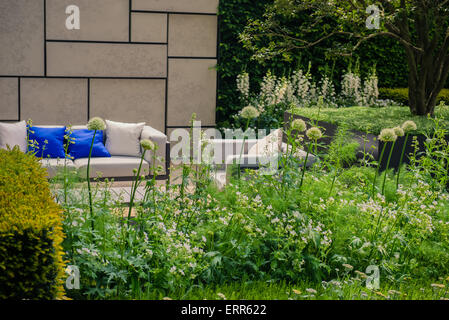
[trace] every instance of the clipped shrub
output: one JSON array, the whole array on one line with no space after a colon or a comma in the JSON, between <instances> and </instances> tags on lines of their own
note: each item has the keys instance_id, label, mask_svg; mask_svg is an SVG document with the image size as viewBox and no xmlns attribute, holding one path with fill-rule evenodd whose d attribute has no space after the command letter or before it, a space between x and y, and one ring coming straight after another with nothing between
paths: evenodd
<instances>
[{"instance_id":1,"label":"clipped shrub","mask_svg":"<svg viewBox=\"0 0 449 320\"><path fill-rule=\"evenodd\" d=\"M379 98L382 99L389 99L402 104L404 105L408 105L409 101L408 94L409 89L407 88L383 88L379 89ZM439 104L442 100L445 104L449 104L449 89L443 89L440 93L437 99L437 104Z\"/></svg>"},{"instance_id":2,"label":"clipped shrub","mask_svg":"<svg viewBox=\"0 0 449 320\"><path fill-rule=\"evenodd\" d=\"M54 299L63 298L64 294L63 284L64 268L62 245L63 238L61 209L53 200L46 177L47 171L40 166L38 161L34 156L25 154L16 147L11 150L0 150L0 299Z\"/></svg>"},{"instance_id":3,"label":"clipped shrub","mask_svg":"<svg viewBox=\"0 0 449 320\"><path fill-rule=\"evenodd\" d=\"M380 88L379 91L379 98L382 99L389 99L402 104L404 105L408 105L408 88Z\"/></svg>"}]
</instances>

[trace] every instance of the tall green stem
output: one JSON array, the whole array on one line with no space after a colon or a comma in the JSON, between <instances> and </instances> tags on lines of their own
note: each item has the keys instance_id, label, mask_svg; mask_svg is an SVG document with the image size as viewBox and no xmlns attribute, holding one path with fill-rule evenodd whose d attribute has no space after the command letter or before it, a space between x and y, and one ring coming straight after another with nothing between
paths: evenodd
<instances>
[{"instance_id":1,"label":"tall green stem","mask_svg":"<svg viewBox=\"0 0 449 320\"><path fill-rule=\"evenodd\" d=\"M250 119L248 119L246 125L246 127L243 134L244 134L242 146L239 158L238 165L238 180L240 180L241 172L240 173L241 167L241 161L242 155L244 151L245 143L246 139L246 135L245 134L249 126Z\"/></svg>"},{"instance_id":2,"label":"tall green stem","mask_svg":"<svg viewBox=\"0 0 449 320\"><path fill-rule=\"evenodd\" d=\"M136 178L134 182L133 183L132 187L130 200L128 214L127 221L128 219L128 226L129 224L133 206L134 204L134 200L137 189L139 185L141 168L142 168L142 164L145 156L146 151L144 148L141 158L137 173L136 174Z\"/></svg>"},{"instance_id":3,"label":"tall green stem","mask_svg":"<svg viewBox=\"0 0 449 320\"><path fill-rule=\"evenodd\" d=\"M94 229L93 210L92 196L90 178L90 164L93 147L96 134L97 130L94 130L93 138L92 139L89 153L87 169L87 176L88 192L89 200L90 214L92 227L92 231Z\"/></svg>"},{"instance_id":4,"label":"tall green stem","mask_svg":"<svg viewBox=\"0 0 449 320\"><path fill-rule=\"evenodd\" d=\"M337 167L335 170L335 174L333 178L329 193L327 198L329 199L332 194L333 189L336 181L337 176L339 171Z\"/></svg>"},{"instance_id":5,"label":"tall green stem","mask_svg":"<svg viewBox=\"0 0 449 320\"><path fill-rule=\"evenodd\" d=\"M377 177L379 173L380 169L380 167L384 154L386 147L386 143L384 143L379 160L377 165L377 169L374 177L373 184L372 193L372 197L374 197L375 192L375 188Z\"/></svg>"},{"instance_id":6,"label":"tall green stem","mask_svg":"<svg viewBox=\"0 0 449 320\"><path fill-rule=\"evenodd\" d=\"M308 151L307 151L305 159L303 165L302 171L302 175L299 188L301 188L303 184L305 173L307 165L308 159L312 145L312 142L309 142Z\"/></svg>"},{"instance_id":7,"label":"tall green stem","mask_svg":"<svg viewBox=\"0 0 449 320\"><path fill-rule=\"evenodd\" d=\"M151 183L152 187L153 201L154 211L155 209L156 196L155 194L157 169L156 166L157 157L156 156L157 145L155 145L155 149L151 152L153 152L152 157L152 181Z\"/></svg>"},{"instance_id":8,"label":"tall green stem","mask_svg":"<svg viewBox=\"0 0 449 320\"><path fill-rule=\"evenodd\" d=\"M403 162L403 158L405 153L406 146L408 141L409 133L407 133L405 139L402 149L399 165L397 174L396 189L397 190L399 186L399 181L400 177L401 167Z\"/></svg>"},{"instance_id":9,"label":"tall green stem","mask_svg":"<svg viewBox=\"0 0 449 320\"><path fill-rule=\"evenodd\" d=\"M384 176L382 187L382 195L384 194L386 181L387 176L391 159L392 154L395 146L396 141L395 140L392 144L389 155L387 162L387 164Z\"/></svg>"}]
</instances>

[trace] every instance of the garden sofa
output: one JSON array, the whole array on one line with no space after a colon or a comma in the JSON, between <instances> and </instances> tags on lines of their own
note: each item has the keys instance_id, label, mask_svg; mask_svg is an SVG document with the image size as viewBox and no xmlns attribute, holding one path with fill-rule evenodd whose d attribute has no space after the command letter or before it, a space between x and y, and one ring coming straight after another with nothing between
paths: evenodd
<instances>
[{"instance_id":1,"label":"garden sofa","mask_svg":"<svg viewBox=\"0 0 449 320\"><path fill-rule=\"evenodd\" d=\"M262 139L248 139L244 141L243 139L214 139L209 142L212 143L215 157L213 161L216 168L214 175L214 179L219 188L229 183L229 179L233 172L232 168L237 164L240 164L240 170L249 169L256 170L261 169L276 170L283 165L280 159L280 155L289 153L292 147L282 140L284 135L283 130L279 129L273 132L269 135ZM307 156L305 150L297 150L293 156L302 160ZM306 166L310 168L317 159L313 154L309 154Z\"/></svg>"},{"instance_id":2,"label":"garden sofa","mask_svg":"<svg viewBox=\"0 0 449 320\"><path fill-rule=\"evenodd\" d=\"M90 164L90 178L113 178L116 180L131 180L133 177L133 170L138 168L140 163L141 158L136 156L123 156L111 155L111 157L92 157ZM162 166L164 173L157 176L157 179L165 179L169 176L170 160L170 145L165 134L149 126L144 126L141 135L140 139L149 139L159 146L156 153L157 157L157 166ZM47 168L49 178L55 177L58 172L66 166L67 169L72 170L76 169L77 171L85 174L87 168L88 158L80 158L75 160L60 158L44 158L40 160L43 167ZM153 155L151 151L147 151L142 166L142 174L146 175L150 175L150 169L152 165L152 159ZM59 128L64 126L52 125L33 125L33 127L48 128ZM87 126L72 126L72 131L87 129ZM0 141L1 146L9 145L10 147L14 147L7 141ZM108 138L105 129L103 137L105 145Z\"/></svg>"}]
</instances>

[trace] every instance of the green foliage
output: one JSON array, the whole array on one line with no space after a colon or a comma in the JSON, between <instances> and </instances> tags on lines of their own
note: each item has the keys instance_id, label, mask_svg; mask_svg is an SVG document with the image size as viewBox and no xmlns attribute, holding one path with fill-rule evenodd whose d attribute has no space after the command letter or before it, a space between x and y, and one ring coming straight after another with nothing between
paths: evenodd
<instances>
[{"instance_id":1,"label":"green foliage","mask_svg":"<svg viewBox=\"0 0 449 320\"><path fill-rule=\"evenodd\" d=\"M297 157L296 148L304 148L303 137L287 131L288 141L295 141L292 149L281 156L281 167L272 175L248 169L239 179L230 178L230 183L220 190L212 183L208 165L182 165L182 183L159 188L150 183L150 195L135 203L135 211L130 223L126 223L126 209L112 200L108 181L101 192L95 191L94 204L96 215L90 216L86 190L77 189L78 200L64 205L64 229L67 235L64 248L71 263L79 267L81 274L81 291L70 292L71 297L136 299L172 297L190 298L213 295L212 298L237 297L232 291L238 281L243 291L249 283L248 296L263 283L276 283L289 291L288 298L299 299L390 299L421 298L436 299L448 297L445 289L449 268L446 262L449 249L449 195L446 188L447 168L439 164L449 163L449 150L441 138L448 132L435 121L434 135L426 143L427 151L403 170L396 188L396 172L385 172L385 192L372 195L373 179L376 173L373 162L358 166L345 167L354 160L355 145L344 127L327 154L315 153L317 162L303 170L304 159ZM363 285L368 265L380 268L381 291L367 291ZM263 297L274 297L273 288L269 287ZM383 190L383 183L378 180L373 189ZM425 288L420 295L415 287L421 285ZM434 158L435 149L441 154ZM95 218L94 231L90 226ZM285 298L283 294L275 297Z\"/></svg>"},{"instance_id":2,"label":"green foliage","mask_svg":"<svg viewBox=\"0 0 449 320\"><path fill-rule=\"evenodd\" d=\"M448 70L443 66L447 56L447 46L449 39L445 37L448 24L448 13L438 1L427 4L416 0L391 2L386 6L382 6L382 14L377 27L373 28L367 27L367 5L363 2L355 2L316 0L275 0L266 6L265 14L248 21L247 25L239 36L245 48L253 52L252 58L262 62L281 58L296 65L300 56L315 49L324 51L324 58L335 60L333 65L344 56L360 55L363 60L363 66L370 68L376 64L387 66L388 78L402 80L410 74L408 68L415 74L414 81L406 81L414 93L419 92L418 85L423 87L425 95L416 95L416 99L411 99L409 107L414 114L424 115L434 111L434 97L448 81ZM387 36L391 38L379 43L388 50L389 46L384 45L395 39L397 49L386 55L381 51L387 63L383 64L381 60L369 61L373 54L373 46L364 46L365 41ZM408 51L416 51L418 55L417 59L405 54L400 45ZM419 63L425 55L434 57L427 63ZM394 60L400 63L398 68L391 68ZM400 54L401 59L395 59L394 53ZM402 30L401 34L391 30ZM430 73L434 78L426 78ZM422 44L431 43L428 47ZM335 70L342 71L340 66ZM381 86L385 86L381 78Z\"/></svg>"},{"instance_id":3,"label":"green foliage","mask_svg":"<svg viewBox=\"0 0 449 320\"><path fill-rule=\"evenodd\" d=\"M241 101L235 85L237 76L244 70L251 75L251 88L257 88L268 70L279 76L288 76L299 67L306 71L310 61L312 67L311 72L315 75L328 73L335 82L339 83L350 62L360 61L360 71L362 78L376 65L380 87L407 87L408 66L404 61L404 48L393 39L387 38L375 38L362 44L355 53L353 57L329 57L326 50L334 45L332 41L325 41L316 47L306 49L286 60L283 56L275 57L268 61L260 62L251 59L253 52L244 46L239 40L239 35L250 20L260 18L264 12L266 5L271 4L273 0L252 1L248 0L221 0L219 7L219 22L220 38L218 72L219 79L217 117L217 123L219 127L230 127L236 120L233 116L245 106ZM332 30L336 28L336 21L328 20L318 27L327 30Z\"/></svg>"},{"instance_id":4,"label":"green foliage","mask_svg":"<svg viewBox=\"0 0 449 320\"><path fill-rule=\"evenodd\" d=\"M331 165L339 169L343 167L347 167L353 165L357 161L356 155L359 147L359 143L353 139L353 135L349 133L347 128L343 127L339 127L336 135L329 147L327 151L327 156L325 160Z\"/></svg>"},{"instance_id":5,"label":"green foliage","mask_svg":"<svg viewBox=\"0 0 449 320\"><path fill-rule=\"evenodd\" d=\"M408 88L379 88L379 98L384 99L390 99L394 101L404 105L408 105Z\"/></svg>"},{"instance_id":6,"label":"green foliage","mask_svg":"<svg viewBox=\"0 0 449 320\"><path fill-rule=\"evenodd\" d=\"M233 121L232 117L246 105L243 105L239 98L239 94L236 89L236 78L242 71L246 71L252 75L251 86L258 86L266 72L270 69L277 73L284 74L288 73L291 68L289 63L282 61L282 59L276 59L263 65L255 61L251 60L252 52L244 48L240 42L238 36L243 30L248 20L256 17L262 15L265 9L265 5L273 0L264 0L255 2L250 0L224 0L219 2L219 23L220 39L218 69L219 83L217 113L217 122L220 127L230 128Z\"/></svg>"},{"instance_id":7,"label":"green foliage","mask_svg":"<svg viewBox=\"0 0 449 320\"><path fill-rule=\"evenodd\" d=\"M379 97L382 99L390 99L402 104L407 105L408 105L409 101L409 89L407 88L380 88L379 91ZM443 102L447 105L449 105L449 89L443 89L439 95L437 99L437 105L441 102Z\"/></svg>"},{"instance_id":8,"label":"green foliage","mask_svg":"<svg viewBox=\"0 0 449 320\"><path fill-rule=\"evenodd\" d=\"M46 170L42 168L34 156L24 154L16 147L12 150L0 150L0 299L48 299L63 298L64 292L62 285L64 276L63 252L61 244L63 240L61 209L53 200L46 177Z\"/></svg>"},{"instance_id":9,"label":"green foliage","mask_svg":"<svg viewBox=\"0 0 449 320\"><path fill-rule=\"evenodd\" d=\"M202 285L178 290L170 293L168 297L162 292L156 291L136 297L138 299L160 300L163 299L196 300L221 300L225 299L230 300L433 300L447 297L447 293L446 288L432 287L430 283L421 283L407 280L399 284L384 283L379 290L370 290L366 288L365 280L353 272L351 272L340 279L318 284L303 282L296 284L290 284L283 282L241 282L239 281L216 286L212 285ZM449 280L444 280L442 284L449 285Z\"/></svg>"},{"instance_id":10,"label":"green foliage","mask_svg":"<svg viewBox=\"0 0 449 320\"><path fill-rule=\"evenodd\" d=\"M365 42L355 51L355 55L360 62L360 70L364 73L374 66L376 66L376 70L379 78L379 86L387 88L403 87L407 87L408 83L408 67L406 62L405 64L405 53L404 49L396 40L385 37L377 37Z\"/></svg>"},{"instance_id":11,"label":"green foliage","mask_svg":"<svg viewBox=\"0 0 449 320\"><path fill-rule=\"evenodd\" d=\"M417 116L413 116L407 107L390 107L380 108L358 107L351 107L347 108L322 108L319 113L317 108L295 108L292 113L306 117L313 120L318 120L340 125L344 125L351 129L374 134L379 134L383 128L393 128L400 125L407 120L413 120L418 126L418 131L414 133L424 133L431 132L434 127L434 121L425 117ZM441 117L440 125L445 128L449 128L449 106L438 106L435 112L436 116Z\"/></svg>"}]
</instances>

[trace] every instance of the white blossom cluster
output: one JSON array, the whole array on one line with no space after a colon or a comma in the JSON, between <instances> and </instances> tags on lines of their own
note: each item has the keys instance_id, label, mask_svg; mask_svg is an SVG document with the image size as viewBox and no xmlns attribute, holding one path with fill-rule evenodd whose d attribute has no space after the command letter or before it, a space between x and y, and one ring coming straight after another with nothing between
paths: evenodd
<instances>
[{"instance_id":1,"label":"white blossom cluster","mask_svg":"<svg viewBox=\"0 0 449 320\"><path fill-rule=\"evenodd\" d=\"M362 85L360 77L356 74L350 71L343 75L341 95L343 99L344 99L350 103L356 105L361 105L363 102L362 89Z\"/></svg>"},{"instance_id":2,"label":"white blossom cluster","mask_svg":"<svg viewBox=\"0 0 449 320\"><path fill-rule=\"evenodd\" d=\"M343 75L340 86L341 90L338 94L335 85L329 75L323 74L318 82L313 81L310 72L305 72L301 69L297 69L290 77L278 77L268 70L261 83L259 93L251 94L249 82L249 74L244 72L237 76L237 89L245 103L251 103L261 114L268 108L266 107L283 103L289 106L302 107L309 107L313 106L328 107L371 106L388 106L393 104L393 101L383 100L379 100L378 78L374 69L363 81L356 72L350 71Z\"/></svg>"},{"instance_id":3,"label":"white blossom cluster","mask_svg":"<svg viewBox=\"0 0 449 320\"><path fill-rule=\"evenodd\" d=\"M249 74L245 72L243 72L237 76L237 88L245 102L248 101L250 91Z\"/></svg>"}]
</instances>

